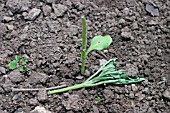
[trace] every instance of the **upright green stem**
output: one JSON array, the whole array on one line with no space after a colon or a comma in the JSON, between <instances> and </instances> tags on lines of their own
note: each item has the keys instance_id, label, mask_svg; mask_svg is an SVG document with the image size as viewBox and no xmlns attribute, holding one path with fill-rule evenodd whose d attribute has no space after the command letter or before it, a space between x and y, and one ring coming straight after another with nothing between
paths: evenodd
<instances>
[{"instance_id":1,"label":"upright green stem","mask_svg":"<svg viewBox=\"0 0 170 113\"><path fill-rule=\"evenodd\" d=\"M82 46L81 59L82 63L81 68L81 74L84 75L85 71L85 65L86 55L86 51L87 37L87 33L86 20L84 16L81 17L82 21Z\"/></svg>"}]
</instances>

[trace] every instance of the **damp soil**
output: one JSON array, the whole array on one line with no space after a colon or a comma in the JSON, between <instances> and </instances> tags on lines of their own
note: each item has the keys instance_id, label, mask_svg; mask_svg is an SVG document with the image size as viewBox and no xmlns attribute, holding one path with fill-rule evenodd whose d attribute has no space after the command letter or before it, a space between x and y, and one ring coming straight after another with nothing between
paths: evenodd
<instances>
[{"instance_id":1,"label":"damp soil","mask_svg":"<svg viewBox=\"0 0 170 113\"><path fill-rule=\"evenodd\" d=\"M1 0L0 3L0 113L34 113L34 109L38 106L45 108L50 113L170 113L170 2L167 0L84 0ZM118 68L125 70L125 74L131 77L143 77L147 80L137 84L121 85L103 85L90 88L85 88L52 95L47 95L45 90L36 91L14 92L11 88L46 88L63 85L70 86L84 81L100 67L100 61L112 59L110 58L117 58ZM86 63L86 72L84 77L80 74L81 62L80 56L81 48L81 15L85 15L88 25L88 48L91 39L97 35L111 35L113 42L110 47L103 51L93 51L88 55ZM15 54L27 58L28 73L21 73L17 70L10 70L6 67L10 61L15 58ZM155 16L154 10L146 11L146 4L158 9ZM98 97L102 98L100 102L95 101Z\"/></svg>"}]
</instances>

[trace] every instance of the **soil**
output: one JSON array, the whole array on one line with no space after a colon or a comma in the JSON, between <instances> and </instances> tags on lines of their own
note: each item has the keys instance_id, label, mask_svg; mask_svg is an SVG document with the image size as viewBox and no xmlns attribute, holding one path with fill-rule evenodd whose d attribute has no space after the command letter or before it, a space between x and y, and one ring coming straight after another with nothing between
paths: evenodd
<instances>
[{"instance_id":1,"label":"soil","mask_svg":"<svg viewBox=\"0 0 170 113\"><path fill-rule=\"evenodd\" d=\"M0 113L43 113L41 112L33 112L40 106L50 113L170 113L170 0L1 0L0 3L0 85ZM51 95L47 95L45 91L14 92L11 88L45 88L62 85L70 86L84 81L100 67L100 60L108 60L116 57L120 69L126 69L125 74L132 77L145 77L145 81L137 84L121 85L106 85L80 89L58 94ZM109 48L103 51L94 51L89 54L86 63L86 76L80 74L81 61L80 63L81 41L81 15L85 15L88 25L88 46L91 39L97 35L110 35L114 41ZM28 74L21 73L17 70L12 71L7 68L7 65L17 55L25 57L28 61L27 65L29 69ZM146 11L146 3L159 9L158 13ZM98 96L102 99L100 102L95 101Z\"/></svg>"}]
</instances>

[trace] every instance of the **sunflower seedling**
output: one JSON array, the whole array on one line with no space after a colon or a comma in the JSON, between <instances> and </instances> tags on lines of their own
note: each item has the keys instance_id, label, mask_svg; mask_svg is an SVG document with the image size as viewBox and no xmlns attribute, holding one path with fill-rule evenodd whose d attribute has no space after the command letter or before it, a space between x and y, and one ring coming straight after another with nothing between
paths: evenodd
<instances>
[{"instance_id":1,"label":"sunflower seedling","mask_svg":"<svg viewBox=\"0 0 170 113\"><path fill-rule=\"evenodd\" d=\"M20 72L24 72L28 71L27 66L26 68L27 60L25 58L20 56L16 55L14 60L10 61L9 65L8 63L8 68L11 70L13 70L17 68L18 68Z\"/></svg>"},{"instance_id":2,"label":"sunflower seedling","mask_svg":"<svg viewBox=\"0 0 170 113\"><path fill-rule=\"evenodd\" d=\"M91 52L93 50L102 50L106 48L112 43L112 39L109 35L105 36L100 36L102 35L96 36L91 40L91 42L90 46L87 50L86 48L87 44L87 27L86 20L84 16L82 16L81 20L82 18L82 46L81 59L82 63L81 68L81 74L84 75L85 71L85 63L86 57L90 51Z\"/></svg>"},{"instance_id":3,"label":"sunflower seedling","mask_svg":"<svg viewBox=\"0 0 170 113\"><path fill-rule=\"evenodd\" d=\"M95 100L98 102L102 102L100 101L104 100L99 97L98 96Z\"/></svg>"},{"instance_id":4,"label":"sunflower seedling","mask_svg":"<svg viewBox=\"0 0 170 113\"><path fill-rule=\"evenodd\" d=\"M111 59L108 61L100 67L98 71L91 76L85 81L83 83L77 84L73 86L70 86L68 87L55 90L48 91L48 94L52 94L64 92L71 90L82 88L88 87L92 87L100 85L113 84L127 84L141 82L145 80L144 78L131 78L123 74L124 70L116 70L115 67L117 66L116 59Z\"/></svg>"}]
</instances>

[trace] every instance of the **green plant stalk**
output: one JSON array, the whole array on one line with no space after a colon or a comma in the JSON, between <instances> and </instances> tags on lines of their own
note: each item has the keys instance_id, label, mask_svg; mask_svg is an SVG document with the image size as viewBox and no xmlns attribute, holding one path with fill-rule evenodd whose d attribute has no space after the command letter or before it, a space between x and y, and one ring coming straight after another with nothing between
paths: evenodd
<instances>
[{"instance_id":1,"label":"green plant stalk","mask_svg":"<svg viewBox=\"0 0 170 113\"><path fill-rule=\"evenodd\" d=\"M87 31L86 20L84 16L81 17L82 21L82 46L81 59L82 64L81 67L81 74L84 75L85 71L85 66L86 54L87 56L86 52L87 38Z\"/></svg>"},{"instance_id":2,"label":"green plant stalk","mask_svg":"<svg viewBox=\"0 0 170 113\"><path fill-rule=\"evenodd\" d=\"M104 84L104 85L107 84L111 84L109 83L116 84L122 84L118 81L120 80L106 80L108 81L103 81L96 83L91 82L93 81L87 81L80 84L75 84L77 85L67 87L65 88L54 90L48 92L48 94L54 94L64 92L71 90L72 90L88 87L92 87ZM133 80L128 80L128 82L126 84L136 83L136 81L132 79ZM140 82L144 80L142 77L141 79L139 78L141 80L137 81Z\"/></svg>"}]
</instances>

